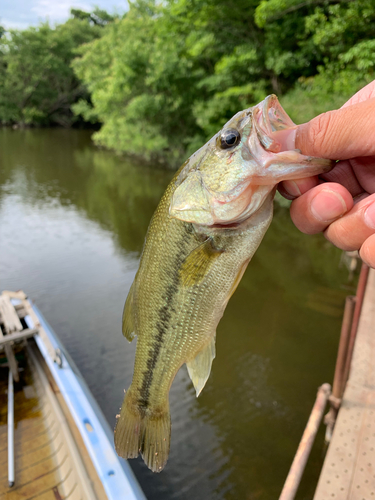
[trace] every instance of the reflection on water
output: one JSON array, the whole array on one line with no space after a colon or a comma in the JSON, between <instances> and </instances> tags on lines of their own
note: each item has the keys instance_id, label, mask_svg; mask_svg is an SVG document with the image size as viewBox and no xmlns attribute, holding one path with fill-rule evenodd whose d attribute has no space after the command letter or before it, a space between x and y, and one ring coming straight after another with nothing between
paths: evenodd
<instances>
[{"instance_id":1,"label":"reflection on water","mask_svg":"<svg viewBox=\"0 0 375 500\"><path fill-rule=\"evenodd\" d=\"M131 462L148 499L273 499L278 497L314 400L318 384L332 380L333 370L344 299L348 292L347 271L339 267L340 253L319 236L310 238L301 234L292 226L286 209L278 208L272 225L228 307L217 331L217 354L210 379L198 400L184 368L180 371L171 389L172 438L170 458L166 469L159 475L151 474L140 460ZM93 148L88 131L56 130L20 130L0 129L0 276L2 289L24 289L38 305L61 339L77 364L112 426L125 389L130 384L136 343L128 344L121 334L122 307L136 270L149 220L172 173L138 166L111 153ZM324 451L321 433L313 452L298 496L299 500L312 498Z\"/></svg>"}]
</instances>

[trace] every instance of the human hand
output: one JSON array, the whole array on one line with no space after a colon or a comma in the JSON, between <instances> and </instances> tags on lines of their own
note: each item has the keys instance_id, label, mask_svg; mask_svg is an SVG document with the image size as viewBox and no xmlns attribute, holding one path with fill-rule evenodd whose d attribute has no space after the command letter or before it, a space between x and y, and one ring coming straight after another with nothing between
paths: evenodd
<instances>
[{"instance_id":1,"label":"human hand","mask_svg":"<svg viewBox=\"0 0 375 500\"><path fill-rule=\"evenodd\" d=\"M339 248L347 251L358 250L363 261L371 267L375 267L375 80L353 96L341 109L325 113L296 128L295 147L307 155L339 160L331 172L320 176L292 181L285 181L278 186L280 191L287 199L293 199L290 211L293 222L302 232L309 234L324 232L325 237Z\"/></svg>"}]
</instances>

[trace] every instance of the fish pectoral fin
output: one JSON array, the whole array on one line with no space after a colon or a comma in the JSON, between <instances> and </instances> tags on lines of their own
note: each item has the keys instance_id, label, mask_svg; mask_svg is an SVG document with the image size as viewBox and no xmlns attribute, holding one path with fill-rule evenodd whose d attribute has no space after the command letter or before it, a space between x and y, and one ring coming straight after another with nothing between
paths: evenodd
<instances>
[{"instance_id":1,"label":"fish pectoral fin","mask_svg":"<svg viewBox=\"0 0 375 500\"><path fill-rule=\"evenodd\" d=\"M192 286L201 282L208 273L212 265L215 261L225 250L215 248L212 238L209 238L190 253L183 262L180 269L180 275L183 286Z\"/></svg>"},{"instance_id":2,"label":"fish pectoral fin","mask_svg":"<svg viewBox=\"0 0 375 500\"><path fill-rule=\"evenodd\" d=\"M135 335L135 331L133 317L133 305L134 285L134 281L130 289L125 303L122 320L122 332L126 339L130 342L134 339Z\"/></svg>"},{"instance_id":3,"label":"fish pectoral fin","mask_svg":"<svg viewBox=\"0 0 375 500\"><path fill-rule=\"evenodd\" d=\"M213 337L211 341L198 353L194 359L186 363L188 373L191 379L193 384L196 391L197 398L204 387L209 377L211 370L212 362L215 357L215 337Z\"/></svg>"}]
</instances>

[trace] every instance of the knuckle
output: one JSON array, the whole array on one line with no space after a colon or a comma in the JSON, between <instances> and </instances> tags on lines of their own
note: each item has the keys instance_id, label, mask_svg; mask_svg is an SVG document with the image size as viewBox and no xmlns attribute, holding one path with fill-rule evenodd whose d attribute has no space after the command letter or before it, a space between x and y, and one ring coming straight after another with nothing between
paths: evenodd
<instances>
[{"instance_id":1,"label":"knuckle","mask_svg":"<svg viewBox=\"0 0 375 500\"><path fill-rule=\"evenodd\" d=\"M346 219L339 219L334 222L328 226L326 230L324 231L324 235L328 241L329 241L337 247L345 251L351 251L358 250L361 246L359 242L353 237L353 232L350 227L349 228Z\"/></svg>"},{"instance_id":2,"label":"knuckle","mask_svg":"<svg viewBox=\"0 0 375 500\"><path fill-rule=\"evenodd\" d=\"M328 156L330 151L332 142L334 138L334 128L332 125L333 117L332 112L327 112L319 115L310 122L309 137L314 153L320 156Z\"/></svg>"}]
</instances>

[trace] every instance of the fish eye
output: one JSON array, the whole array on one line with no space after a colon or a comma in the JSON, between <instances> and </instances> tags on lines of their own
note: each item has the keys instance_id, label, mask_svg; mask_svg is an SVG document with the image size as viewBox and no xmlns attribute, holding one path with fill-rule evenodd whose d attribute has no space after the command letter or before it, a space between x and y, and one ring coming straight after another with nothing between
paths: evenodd
<instances>
[{"instance_id":1,"label":"fish eye","mask_svg":"<svg viewBox=\"0 0 375 500\"><path fill-rule=\"evenodd\" d=\"M220 137L220 147L223 149L227 149L232 147L236 145L240 142L241 138L241 136L237 129L228 129L223 131Z\"/></svg>"}]
</instances>

